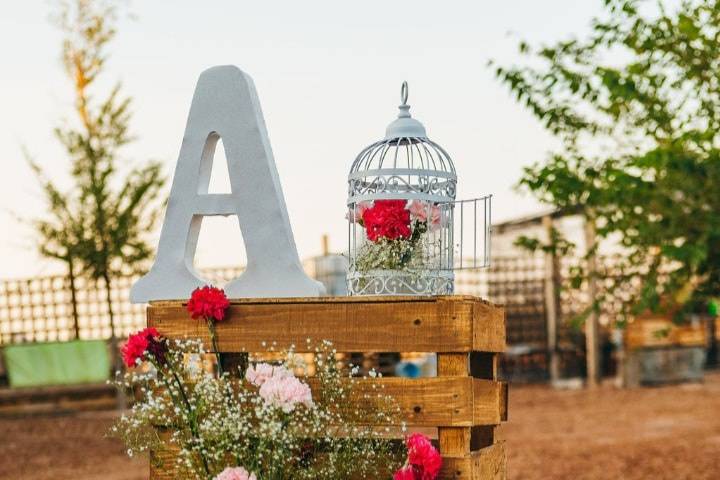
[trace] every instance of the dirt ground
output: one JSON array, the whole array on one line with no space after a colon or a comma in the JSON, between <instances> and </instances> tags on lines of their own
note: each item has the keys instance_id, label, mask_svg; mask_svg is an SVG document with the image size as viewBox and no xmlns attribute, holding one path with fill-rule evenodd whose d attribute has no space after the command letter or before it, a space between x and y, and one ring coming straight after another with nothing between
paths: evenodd
<instances>
[{"instance_id":1,"label":"dirt ground","mask_svg":"<svg viewBox=\"0 0 720 480\"><path fill-rule=\"evenodd\" d=\"M544 387L510 387L510 420L501 429L500 436L507 442L509 479L720 479L720 374L707 375L706 383L624 390L605 387L596 391L559 391ZM132 480L146 478L147 467L144 459L127 459L120 444L103 436L114 417L109 411L76 415L17 419L0 419L0 479L26 480L75 479Z\"/></svg>"}]
</instances>

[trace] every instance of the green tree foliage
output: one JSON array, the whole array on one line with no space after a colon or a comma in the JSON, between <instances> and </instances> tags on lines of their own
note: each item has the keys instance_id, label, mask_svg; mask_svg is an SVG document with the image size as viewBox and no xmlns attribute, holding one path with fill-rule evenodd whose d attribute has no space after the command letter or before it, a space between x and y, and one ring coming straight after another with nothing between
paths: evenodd
<instances>
[{"instance_id":1,"label":"green tree foliage","mask_svg":"<svg viewBox=\"0 0 720 480\"><path fill-rule=\"evenodd\" d=\"M647 309L668 309L678 314L720 292L720 140L720 0L685 0L672 8L663 1L623 0L603 0L604 13L591 21L591 31L584 39L575 38L536 48L522 42L519 49L529 61L522 66L496 67L496 75L563 145L546 160L526 168L519 184L538 198L565 211L582 213L596 224L599 238L619 238L624 251L619 268L621 274L603 279L604 289L594 307L621 303L620 319ZM576 271L575 286L588 277L586 272ZM532 239L524 239L525 246L533 246Z\"/></svg>"},{"instance_id":2,"label":"green tree foliage","mask_svg":"<svg viewBox=\"0 0 720 480\"><path fill-rule=\"evenodd\" d=\"M32 164L41 181L49 207L49 217L37 222L37 230L41 238L41 253L67 262L72 276L75 270L93 280L103 282L107 293L106 300L112 326L112 338L116 339L111 292L114 279L121 275L137 273L143 270L152 251L145 238L153 228L159 212L158 197L165 182L160 163L152 161L133 169L119 169L121 149L133 139L129 133L130 99L121 95L119 83L114 86L104 100L96 100L93 90L105 68L108 46L115 36L116 10L111 2L82 0L60 3L58 24L63 34L62 57L64 69L74 88L76 118L55 129L55 134L68 153L73 186L64 192L48 178L37 163Z\"/></svg>"}]
</instances>

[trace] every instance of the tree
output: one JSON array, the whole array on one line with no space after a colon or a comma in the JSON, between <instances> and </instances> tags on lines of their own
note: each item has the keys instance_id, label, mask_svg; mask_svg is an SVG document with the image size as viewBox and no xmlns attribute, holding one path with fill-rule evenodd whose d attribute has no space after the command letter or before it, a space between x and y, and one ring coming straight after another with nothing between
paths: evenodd
<instances>
[{"instance_id":1,"label":"tree","mask_svg":"<svg viewBox=\"0 0 720 480\"><path fill-rule=\"evenodd\" d=\"M521 41L520 50L534 64L496 68L496 75L563 145L549 159L526 168L519 184L541 200L565 211L582 213L596 227L599 238L618 237L624 252L618 266L619 273L603 279L603 287L589 311L598 311L612 304L621 306L614 313L619 322L648 309L672 312L678 317L720 293L720 195L714 193L720 184L720 82L716 79L720 66L720 0L685 0L671 10L662 1L622 0L603 0L604 13L592 21L590 34L584 39L571 39L535 49ZM575 270L572 281L574 288L591 278L585 268ZM542 246L536 241L527 238L522 241L528 247Z\"/></svg>"},{"instance_id":2,"label":"tree","mask_svg":"<svg viewBox=\"0 0 720 480\"><path fill-rule=\"evenodd\" d=\"M25 156L41 184L42 191L45 196L49 214L46 218L36 219L33 223L36 231L39 235L39 251L43 256L64 262L67 268L67 275L71 296L71 304L75 339L80 339L79 318L77 304L77 264L79 260L79 249L84 230L83 217L79 215L79 207L56 187L52 181L45 176L40 165L29 156L26 151Z\"/></svg>"},{"instance_id":3,"label":"tree","mask_svg":"<svg viewBox=\"0 0 720 480\"><path fill-rule=\"evenodd\" d=\"M120 96L120 84L116 84L103 101L96 101L91 93L105 67L107 46L115 38L116 9L110 1L75 0L60 3L58 24L64 36L62 50L63 67L74 87L76 121L67 123L55 130L55 134L67 152L71 163L70 171L74 184L70 191L64 192L47 179L38 165L34 163L48 201L50 218L37 223L42 242L53 247L40 249L43 254L68 262L70 275L74 275L76 264L79 272L96 282L102 281L105 288L107 309L111 324L113 353L117 366L115 315L112 296L113 280L119 276L141 272L145 268L152 251L146 240L147 233L152 231L159 213L158 197L165 182L160 163L152 161L124 173L117 167L121 149L133 139L129 134L130 98Z\"/></svg>"}]
</instances>

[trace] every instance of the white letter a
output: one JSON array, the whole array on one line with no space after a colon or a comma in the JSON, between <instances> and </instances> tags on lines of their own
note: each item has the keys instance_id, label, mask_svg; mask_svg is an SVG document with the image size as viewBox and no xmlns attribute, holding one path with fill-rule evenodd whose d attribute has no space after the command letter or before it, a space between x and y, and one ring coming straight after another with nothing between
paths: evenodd
<instances>
[{"instance_id":1,"label":"white letter a","mask_svg":"<svg viewBox=\"0 0 720 480\"><path fill-rule=\"evenodd\" d=\"M206 283L194 270L193 263L202 217L210 215L237 215L247 252L247 269L241 276L225 286L228 297L268 297L317 296L324 293L324 288L305 274L300 263L259 101L251 78L235 66L220 66L208 69L201 74L194 95L172 185L156 259L150 271L133 285L130 297L134 303L162 300L189 298L193 289ZM223 138L232 194L207 194L215 146L219 138Z\"/></svg>"}]
</instances>

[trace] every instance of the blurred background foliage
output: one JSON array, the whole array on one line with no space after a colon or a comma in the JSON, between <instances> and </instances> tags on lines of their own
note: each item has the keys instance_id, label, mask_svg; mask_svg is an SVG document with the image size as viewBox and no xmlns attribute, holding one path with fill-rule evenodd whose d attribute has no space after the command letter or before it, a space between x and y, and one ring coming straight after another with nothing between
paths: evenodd
<instances>
[{"instance_id":1,"label":"blurred background foliage","mask_svg":"<svg viewBox=\"0 0 720 480\"><path fill-rule=\"evenodd\" d=\"M543 201L569 213L581 213L595 228L599 239L619 240L623 254L619 267L622 273L604 284L591 308L600 311L609 300L623 305L618 322L645 311L664 311L681 320L687 312L704 309L720 292L720 147L720 2L716 0L686 0L671 8L664 1L604 0L604 14L593 19L591 33L583 38L573 38L548 45L518 44L528 63L509 66L493 64L498 79L557 137L561 146L545 160L526 168L518 186ZM526 237L518 241L525 248L554 250L567 255L576 245L554 234L549 243ZM581 266L575 269L569 284L574 289L596 274ZM594 246L585 252L586 261L597 253Z\"/></svg>"}]
</instances>

